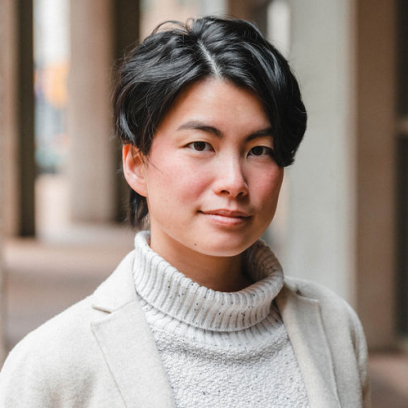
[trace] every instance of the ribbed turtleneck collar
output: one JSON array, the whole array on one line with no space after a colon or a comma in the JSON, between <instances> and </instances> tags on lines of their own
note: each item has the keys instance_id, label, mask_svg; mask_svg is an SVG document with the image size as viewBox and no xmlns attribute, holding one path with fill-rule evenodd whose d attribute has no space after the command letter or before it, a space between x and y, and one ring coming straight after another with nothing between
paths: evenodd
<instances>
[{"instance_id":1,"label":"ribbed turtleneck collar","mask_svg":"<svg viewBox=\"0 0 408 408\"><path fill-rule=\"evenodd\" d=\"M151 249L149 245L150 236L148 232L144 231L138 233L135 238L135 264L134 277L137 292L146 302L156 309L172 318L191 326L205 330L229 332L243 330L258 324L268 316L272 302L283 286L283 274L280 264L270 249L261 241L256 242L246 253L248 272L255 283L240 291L234 292L221 292L212 290L202 286L188 278L171 265Z\"/></svg>"}]
</instances>

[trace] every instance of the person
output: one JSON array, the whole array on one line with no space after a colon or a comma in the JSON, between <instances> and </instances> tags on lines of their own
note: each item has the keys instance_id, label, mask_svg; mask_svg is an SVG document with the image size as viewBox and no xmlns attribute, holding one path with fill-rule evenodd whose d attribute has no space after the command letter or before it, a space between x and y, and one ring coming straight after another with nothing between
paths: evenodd
<instances>
[{"instance_id":1,"label":"person","mask_svg":"<svg viewBox=\"0 0 408 408\"><path fill-rule=\"evenodd\" d=\"M330 291L314 283L284 276L280 264L269 247L260 240L274 216L285 167L291 164L305 131L307 117L297 81L284 58L251 23L236 19L205 17L185 23L171 22L160 26L127 56L119 72L114 97L115 127L123 145L123 173L130 187L130 221L138 228L149 226L149 231L137 232L135 239L135 248L121 263L113 274L90 296L49 321L22 340L10 354L0 376L0 406L5 407L206 407L353 408L370 406L366 346L362 328L356 315L346 302Z\"/></svg>"}]
</instances>

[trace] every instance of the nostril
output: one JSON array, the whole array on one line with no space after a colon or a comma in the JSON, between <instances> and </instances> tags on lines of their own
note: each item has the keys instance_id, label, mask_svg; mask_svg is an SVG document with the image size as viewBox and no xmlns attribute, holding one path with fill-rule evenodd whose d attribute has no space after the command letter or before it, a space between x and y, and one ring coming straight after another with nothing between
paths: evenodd
<instances>
[{"instance_id":1,"label":"nostril","mask_svg":"<svg viewBox=\"0 0 408 408\"><path fill-rule=\"evenodd\" d=\"M246 185L242 184L241 186L231 186L231 188L225 188L218 190L220 194L233 196L234 197L242 197L246 195L247 195L248 190Z\"/></svg>"}]
</instances>

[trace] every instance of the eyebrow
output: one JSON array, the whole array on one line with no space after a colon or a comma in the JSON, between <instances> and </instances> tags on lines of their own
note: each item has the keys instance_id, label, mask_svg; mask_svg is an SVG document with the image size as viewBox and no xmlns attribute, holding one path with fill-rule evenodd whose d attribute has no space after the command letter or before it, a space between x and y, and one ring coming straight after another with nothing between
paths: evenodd
<instances>
[{"instance_id":1,"label":"eyebrow","mask_svg":"<svg viewBox=\"0 0 408 408\"><path fill-rule=\"evenodd\" d=\"M181 130L190 129L199 130L208 133L212 134L218 138L222 139L223 134L220 130L213 126L204 123L199 121L188 121L180 126L177 130ZM248 135L246 139L248 141L258 138L265 137L273 137L273 131L271 126L267 128L258 130Z\"/></svg>"}]
</instances>

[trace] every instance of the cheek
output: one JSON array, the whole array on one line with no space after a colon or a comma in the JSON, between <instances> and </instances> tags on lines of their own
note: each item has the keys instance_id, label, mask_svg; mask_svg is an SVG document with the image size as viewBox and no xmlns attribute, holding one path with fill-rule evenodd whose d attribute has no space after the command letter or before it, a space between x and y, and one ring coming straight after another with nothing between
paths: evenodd
<instances>
[{"instance_id":1,"label":"cheek","mask_svg":"<svg viewBox=\"0 0 408 408\"><path fill-rule=\"evenodd\" d=\"M209 175L195 164L191 164L185 161L174 159L176 160L167 160L157 161L151 168L148 175L148 195L152 201L174 205L185 204L193 199L198 197L205 189L209 183Z\"/></svg>"},{"instance_id":2,"label":"cheek","mask_svg":"<svg viewBox=\"0 0 408 408\"><path fill-rule=\"evenodd\" d=\"M283 179L283 169L279 168L266 173L263 173L258 179L256 184L257 188L257 196L260 202L261 206L265 207L270 209L271 207L276 205L279 195Z\"/></svg>"}]
</instances>

